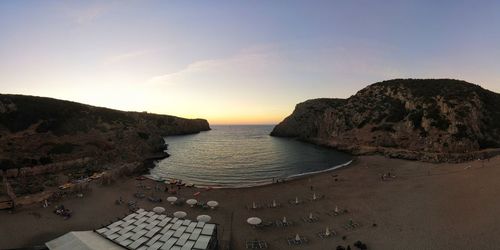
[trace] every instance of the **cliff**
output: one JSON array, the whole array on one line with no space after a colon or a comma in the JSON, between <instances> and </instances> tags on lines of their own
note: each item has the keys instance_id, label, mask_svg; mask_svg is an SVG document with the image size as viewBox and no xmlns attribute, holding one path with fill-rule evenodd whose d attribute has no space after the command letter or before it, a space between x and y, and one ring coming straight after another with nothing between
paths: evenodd
<instances>
[{"instance_id":1,"label":"cliff","mask_svg":"<svg viewBox=\"0 0 500 250\"><path fill-rule=\"evenodd\" d=\"M190 134L210 129L208 122L202 119L186 119L173 116L134 112L126 112L91 106L73 102L40 97L17 95L0 95L0 170L42 166L57 163L61 165L85 159L92 159L88 164L84 164L80 172L86 172L90 173L99 166L129 162L141 162L149 158L161 157L165 147L163 137L169 135Z\"/></svg>"},{"instance_id":2,"label":"cliff","mask_svg":"<svg viewBox=\"0 0 500 250\"><path fill-rule=\"evenodd\" d=\"M458 80L446 79L395 79L372 84L347 99L317 99L298 104L292 114L274 128L271 135L276 136L296 137L311 142L332 147L355 154L381 153L391 157L436 162L460 162L490 156L498 153L500 146L500 94L486 90L477 85Z\"/></svg>"}]
</instances>

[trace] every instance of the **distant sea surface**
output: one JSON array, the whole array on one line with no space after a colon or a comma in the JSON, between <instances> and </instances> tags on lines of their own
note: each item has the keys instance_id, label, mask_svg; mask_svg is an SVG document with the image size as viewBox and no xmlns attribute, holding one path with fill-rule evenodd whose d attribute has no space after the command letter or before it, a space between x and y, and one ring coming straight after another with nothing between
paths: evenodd
<instances>
[{"instance_id":1,"label":"distant sea surface","mask_svg":"<svg viewBox=\"0 0 500 250\"><path fill-rule=\"evenodd\" d=\"M351 156L334 150L298 141L293 139L273 137L269 135L274 127L269 125L252 125L250 126L211 126L212 130L191 135L171 136L165 138L170 156L158 162L156 167L151 170L152 177L161 177L167 179L179 179L186 183L190 183L202 186L239 187L260 185L272 182L273 178L284 178L316 172L325 171L340 165L345 164L351 160Z\"/></svg>"}]
</instances>

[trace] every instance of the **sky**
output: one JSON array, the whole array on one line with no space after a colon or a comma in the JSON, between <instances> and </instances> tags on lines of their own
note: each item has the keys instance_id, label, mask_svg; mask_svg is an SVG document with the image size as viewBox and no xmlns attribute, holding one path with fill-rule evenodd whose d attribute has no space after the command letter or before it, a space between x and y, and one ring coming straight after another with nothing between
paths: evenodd
<instances>
[{"instance_id":1,"label":"sky","mask_svg":"<svg viewBox=\"0 0 500 250\"><path fill-rule=\"evenodd\" d=\"M191 118L205 118L212 124L276 124L292 112L296 104L308 99L324 97L347 98L371 83L394 78L452 78L465 80L500 93L500 1L405 1L340 0L336 1L171 1L0 1L0 93L33 95L50 97L129 111L145 111Z\"/></svg>"}]
</instances>

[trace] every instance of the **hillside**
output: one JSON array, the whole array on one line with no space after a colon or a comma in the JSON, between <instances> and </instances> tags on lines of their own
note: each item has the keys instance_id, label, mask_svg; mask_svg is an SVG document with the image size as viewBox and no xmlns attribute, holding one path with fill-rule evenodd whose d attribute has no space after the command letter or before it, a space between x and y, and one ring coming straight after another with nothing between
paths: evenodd
<instances>
[{"instance_id":1,"label":"hillside","mask_svg":"<svg viewBox=\"0 0 500 250\"><path fill-rule=\"evenodd\" d=\"M329 146L356 154L381 153L391 157L437 162L453 162L470 160L494 155L500 147L500 94L486 90L477 85L458 80L446 79L395 79L372 84L347 99L317 99L298 104L292 114L274 128L271 135L278 136L295 137L318 144Z\"/></svg>"},{"instance_id":2,"label":"hillside","mask_svg":"<svg viewBox=\"0 0 500 250\"><path fill-rule=\"evenodd\" d=\"M54 166L54 169L72 169L72 176L76 177L88 175L100 170L112 168L121 164L137 162L142 163L146 160L167 156L162 152L165 148L163 137L169 135L189 134L211 129L207 121L202 119L186 119L172 116L133 112L126 112L55 99L39 97L18 95L0 95L0 170L25 168L34 173L43 166Z\"/></svg>"}]
</instances>

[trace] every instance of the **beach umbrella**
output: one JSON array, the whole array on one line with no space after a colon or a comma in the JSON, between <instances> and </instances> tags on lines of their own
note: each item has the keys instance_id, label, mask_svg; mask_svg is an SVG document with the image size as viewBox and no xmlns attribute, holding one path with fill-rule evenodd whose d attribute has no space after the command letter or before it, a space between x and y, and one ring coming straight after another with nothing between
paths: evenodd
<instances>
[{"instance_id":1,"label":"beach umbrella","mask_svg":"<svg viewBox=\"0 0 500 250\"><path fill-rule=\"evenodd\" d=\"M299 234L296 234L295 239L295 241L300 241L301 238L300 238Z\"/></svg>"},{"instance_id":2,"label":"beach umbrella","mask_svg":"<svg viewBox=\"0 0 500 250\"><path fill-rule=\"evenodd\" d=\"M253 202L252 207L254 209L258 208L257 207L255 202Z\"/></svg>"},{"instance_id":3,"label":"beach umbrella","mask_svg":"<svg viewBox=\"0 0 500 250\"><path fill-rule=\"evenodd\" d=\"M254 226L259 224L263 222L262 221L260 218L256 217L251 217L247 219L247 223Z\"/></svg>"},{"instance_id":4,"label":"beach umbrella","mask_svg":"<svg viewBox=\"0 0 500 250\"><path fill-rule=\"evenodd\" d=\"M329 227L326 227L325 234L325 236L330 236L331 233L330 232Z\"/></svg>"},{"instance_id":5,"label":"beach umbrella","mask_svg":"<svg viewBox=\"0 0 500 250\"><path fill-rule=\"evenodd\" d=\"M209 222L211 219L212 218L208 215L201 215L197 216L197 221L202 222Z\"/></svg>"},{"instance_id":6,"label":"beach umbrella","mask_svg":"<svg viewBox=\"0 0 500 250\"><path fill-rule=\"evenodd\" d=\"M187 215L187 213L183 211L177 211L173 213L173 216L177 218L181 218L179 219L186 217Z\"/></svg>"},{"instance_id":7,"label":"beach umbrella","mask_svg":"<svg viewBox=\"0 0 500 250\"><path fill-rule=\"evenodd\" d=\"M299 203L299 199L300 198L296 197L295 202L297 205Z\"/></svg>"},{"instance_id":8,"label":"beach umbrella","mask_svg":"<svg viewBox=\"0 0 500 250\"><path fill-rule=\"evenodd\" d=\"M335 213L339 213L339 209L337 205L334 210Z\"/></svg>"},{"instance_id":9,"label":"beach umbrella","mask_svg":"<svg viewBox=\"0 0 500 250\"><path fill-rule=\"evenodd\" d=\"M177 197L173 196L169 196L171 197L167 197L167 201L171 203L172 204L177 201Z\"/></svg>"},{"instance_id":10,"label":"beach umbrella","mask_svg":"<svg viewBox=\"0 0 500 250\"><path fill-rule=\"evenodd\" d=\"M192 207L196 204L197 204L197 200L195 199L189 199L185 202L188 204Z\"/></svg>"},{"instance_id":11,"label":"beach umbrella","mask_svg":"<svg viewBox=\"0 0 500 250\"><path fill-rule=\"evenodd\" d=\"M311 212L309 215L309 219L313 220L311 219L313 219L313 214Z\"/></svg>"},{"instance_id":12,"label":"beach umbrella","mask_svg":"<svg viewBox=\"0 0 500 250\"><path fill-rule=\"evenodd\" d=\"M218 202L216 201L208 201L207 204L210 208L211 206L211 209L216 209L214 208L218 206Z\"/></svg>"},{"instance_id":13,"label":"beach umbrella","mask_svg":"<svg viewBox=\"0 0 500 250\"><path fill-rule=\"evenodd\" d=\"M283 221L282 221L285 225L287 222L287 221L286 217L283 217Z\"/></svg>"},{"instance_id":14,"label":"beach umbrella","mask_svg":"<svg viewBox=\"0 0 500 250\"><path fill-rule=\"evenodd\" d=\"M158 214L161 214L165 212L165 208L161 207L155 207L151 210L154 210L152 211Z\"/></svg>"},{"instance_id":15,"label":"beach umbrella","mask_svg":"<svg viewBox=\"0 0 500 250\"><path fill-rule=\"evenodd\" d=\"M316 200L317 198L315 191L313 194L313 200Z\"/></svg>"},{"instance_id":16,"label":"beach umbrella","mask_svg":"<svg viewBox=\"0 0 500 250\"><path fill-rule=\"evenodd\" d=\"M272 205L272 207L277 207L277 204L275 200L273 200Z\"/></svg>"}]
</instances>

